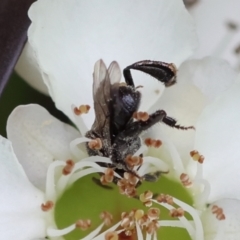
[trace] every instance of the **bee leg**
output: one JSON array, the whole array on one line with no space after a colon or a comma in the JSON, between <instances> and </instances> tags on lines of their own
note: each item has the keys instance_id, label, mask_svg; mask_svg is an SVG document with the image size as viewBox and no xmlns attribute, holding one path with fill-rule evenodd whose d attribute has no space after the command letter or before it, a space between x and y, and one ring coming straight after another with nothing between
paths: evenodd
<instances>
[{"instance_id":1,"label":"bee leg","mask_svg":"<svg viewBox=\"0 0 240 240\"><path fill-rule=\"evenodd\" d=\"M125 127L127 128L118 135L118 139L123 139L126 137L124 136L138 137L143 131L147 130L154 125L159 122L162 122L167 115L165 111L163 110L159 110L154 113L150 115L149 116L148 120L144 121L139 120L139 121L132 122Z\"/></svg>"},{"instance_id":2,"label":"bee leg","mask_svg":"<svg viewBox=\"0 0 240 240\"><path fill-rule=\"evenodd\" d=\"M167 87L172 85L176 83L176 74L177 70L175 65L171 63L168 63L157 61L143 60L145 61L140 61L126 67L123 71L124 78L127 85L134 87L134 82L130 71L131 69L138 70L150 75L151 76L163 83Z\"/></svg>"},{"instance_id":3,"label":"bee leg","mask_svg":"<svg viewBox=\"0 0 240 240\"><path fill-rule=\"evenodd\" d=\"M141 120L133 122L127 125L125 130L121 132L118 136L118 139L124 139L125 136L130 136L135 137L139 136L142 132L147 130L157 123L160 122L162 122L171 127L183 130L194 129L196 129L192 126L187 126L187 127L179 125L176 120L168 116L164 110L159 110L154 113L149 115L149 116L148 120L144 121L141 121Z\"/></svg>"}]
</instances>

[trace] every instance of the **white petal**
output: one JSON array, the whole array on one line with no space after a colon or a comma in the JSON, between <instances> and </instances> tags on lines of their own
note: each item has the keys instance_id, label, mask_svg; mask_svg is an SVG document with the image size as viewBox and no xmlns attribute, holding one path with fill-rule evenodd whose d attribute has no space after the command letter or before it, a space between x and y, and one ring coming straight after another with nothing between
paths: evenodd
<instances>
[{"instance_id":1,"label":"white petal","mask_svg":"<svg viewBox=\"0 0 240 240\"><path fill-rule=\"evenodd\" d=\"M186 83L192 83L210 100L212 100L224 91L229 88L232 83L234 83L238 73L230 67L230 64L226 61L218 58L212 57L205 57L201 59L188 60L182 64L179 70L178 78L179 82Z\"/></svg>"},{"instance_id":2,"label":"white petal","mask_svg":"<svg viewBox=\"0 0 240 240\"><path fill-rule=\"evenodd\" d=\"M226 61L210 57L196 60L190 60L183 63L179 70L176 84L168 88L166 88L162 96L156 104L152 107L150 111L161 109L164 109L168 115L178 120L179 124L186 126L195 125L198 118L205 106L217 96L229 87L234 82L237 77L237 73L231 69L229 65ZM180 154L184 162L188 162L189 158L189 153L193 148L195 131L191 130L185 131L170 128L170 127L161 124L161 130L165 135L169 137ZM154 128L152 131L157 132ZM162 135L158 133L160 137Z\"/></svg>"},{"instance_id":3,"label":"white petal","mask_svg":"<svg viewBox=\"0 0 240 240\"><path fill-rule=\"evenodd\" d=\"M137 61L146 59L159 60L169 62L174 62L177 66L192 53L196 46L196 37L191 19L183 5L182 1L170 0L153 0L150 4L144 0L138 1L136 5L135 0L121 1L94 0L90 1L60 0L41 0L34 3L29 12L32 23L29 32L29 41L37 56L38 62L44 74L44 80L54 101L59 109L60 109L74 121L71 109L71 105L92 104L91 88L92 84L92 75L94 63L101 57L108 66L114 59L119 62L121 69ZM147 78L142 73L136 85L159 84L151 78ZM83 116L86 123L90 127L93 121L93 110L90 113Z\"/></svg>"},{"instance_id":4,"label":"white petal","mask_svg":"<svg viewBox=\"0 0 240 240\"><path fill-rule=\"evenodd\" d=\"M196 22L196 28L198 33L199 41L200 45L196 54L196 57L202 57L215 54L213 55L219 56L229 61L233 67L235 67L239 69L240 65L239 58L240 56L234 53L234 51L239 45L240 33L239 29L240 25L240 17L239 13L240 5L240 0L201 0L191 11L192 15ZM237 24L237 30L230 30L227 26L228 21Z\"/></svg>"},{"instance_id":5,"label":"white petal","mask_svg":"<svg viewBox=\"0 0 240 240\"><path fill-rule=\"evenodd\" d=\"M206 211L202 214L201 218L203 225L204 230L205 240L239 240L240 238L240 201L235 199L222 199L210 205ZM212 213L212 208L214 205L222 209L225 216L225 220L219 220L215 217L217 215Z\"/></svg>"},{"instance_id":6,"label":"white petal","mask_svg":"<svg viewBox=\"0 0 240 240\"><path fill-rule=\"evenodd\" d=\"M240 161L240 150L239 146L240 140L240 113L239 109L240 103L240 81L237 81L229 90L225 92L210 105L204 109L196 127L196 138L195 149L205 156L205 160L203 164L203 177L210 182L211 192L209 199L211 202L217 199L226 197L231 198L236 198L240 199L239 183Z\"/></svg>"},{"instance_id":7,"label":"white petal","mask_svg":"<svg viewBox=\"0 0 240 240\"><path fill-rule=\"evenodd\" d=\"M28 42L27 42L16 65L15 68L17 72L29 85L43 93L48 95L48 91L47 87L43 81L43 79L41 75L41 71L37 62L35 55L32 48Z\"/></svg>"},{"instance_id":8,"label":"white petal","mask_svg":"<svg viewBox=\"0 0 240 240\"><path fill-rule=\"evenodd\" d=\"M45 181L48 165L56 159L66 160L72 157L69 148L69 142L79 136L77 130L61 122L52 116L41 106L32 104L33 105L21 106L17 107L11 114L8 119L7 128L7 133L8 137L12 142L15 152L27 175L31 182L40 189L45 189Z\"/></svg>"},{"instance_id":9,"label":"white petal","mask_svg":"<svg viewBox=\"0 0 240 240\"><path fill-rule=\"evenodd\" d=\"M32 185L27 178L22 167L19 163L13 151L10 141L0 136L0 189L1 194L0 195L0 225L1 239L15 239L22 240L40 238L45 237L45 221L40 207L44 200L43 193Z\"/></svg>"}]
</instances>

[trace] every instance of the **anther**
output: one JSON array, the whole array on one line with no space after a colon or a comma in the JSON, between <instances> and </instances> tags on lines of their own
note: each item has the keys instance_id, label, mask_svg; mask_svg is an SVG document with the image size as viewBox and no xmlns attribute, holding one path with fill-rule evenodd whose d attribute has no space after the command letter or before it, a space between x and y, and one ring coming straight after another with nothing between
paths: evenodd
<instances>
[{"instance_id":1,"label":"anther","mask_svg":"<svg viewBox=\"0 0 240 240\"><path fill-rule=\"evenodd\" d=\"M173 203L173 199L172 196L164 194L161 194L157 196L156 200L160 203L166 203L170 205L173 205L174 201Z\"/></svg>"},{"instance_id":2,"label":"anther","mask_svg":"<svg viewBox=\"0 0 240 240\"><path fill-rule=\"evenodd\" d=\"M134 118L139 121L147 121L149 118L149 114L146 112L134 112L133 114L133 118Z\"/></svg>"},{"instance_id":3,"label":"anther","mask_svg":"<svg viewBox=\"0 0 240 240\"><path fill-rule=\"evenodd\" d=\"M85 220L78 220L75 225L77 229L78 228L79 228L84 231L85 230L86 230L91 227L91 220L89 219Z\"/></svg>"},{"instance_id":4,"label":"anther","mask_svg":"<svg viewBox=\"0 0 240 240\"><path fill-rule=\"evenodd\" d=\"M112 224L113 217L109 212L105 211L103 211L100 215L100 219L103 220L105 225L108 226Z\"/></svg>"},{"instance_id":5,"label":"anther","mask_svg":"<svg viewBox=\"0 0 240 240\"><path fill-rule=\"evenodd\" d=\"M137 184L138 180L138 178L134 175L133 174L128 172L124 172L124 179L126 179L130 184L135 185Z\"/></svg>"},{"instance_id":6,"label":"anther","mask_svg":"<svg viewBox=\"0 0 240 240\"><path fill-rule=\"evenodd\" d=\"M150 191L145 191L144 193L140 194L139 199L142 203L143 202L146 207L151 207L152 205L152 201L153 193Z\"/></svg>"},{"instance_id":7,"label":"anther","mask_svg":"<svg viewBox=\"0 0 240 240\"><path fill-rule=\"evenodd\" d=\"M156 208L150 208L147 213L148 217L153 220L159 219L160 213L160 209Z\"/></svg>"},{"instance_id":8,"label":"anther","mask_svg":"<svg viewBox=\"0 0 240 240\"><path fill-rule=\"evenodd\" d=\"M132 197L136 196L137 191L136 190L136 185L139 179L131 173L125 172L124 174L124 178L120 179L117 183L117 186L118 184L120 194L123 194L129 196L127 197Z\"/></svg>"},{"instance_id":9,"label":"anther","mask_svg":"<svg viewBox=\"0 0 240 240\"><path fill-rule=\"evenodd\" d=\"M105 240L118 240L119 239L118 234L117 232L107 232L105 235Z\"/></svg>"},{"instance_id":10,"label":"anther","mask_svg":"<svg viewBox=\"0 0 240 240\"><path fill-rule=\"evenodd\" d=\"M154 194L150 191L145 191L144 193L140 194L140 198L139 196L140 200L140 201L144 202L152 199L153 195Z\"/></svg>"},{"instance_id":11,"label":"anther","mask_svg":"<svg viewBox=\"0 0 240 240\"><path fill-rule=\"evenodd\" d=\"M192 182L191 182L189 177L188 174L183 173L180 175L180 179L183 185L183 186L188 187L192 186Z\"/></svg>"},{"instance_id":12,"label":"anther","mask_svg":"<svg viewBox=\"0 0 240 240\"><path fill-rule=\"evenodd\" d=\"M78 107L74 107L74 110L73 108L75 115L87 114L89 112L90 108L90 106L88 105L82 105Z\"/></svg>"},{"instance_id":13,"label":"anther","mask_svg":"<svg viewBox=\"0 0 240 240\"><path fill-rule=\"evenodd\" d=\"M125 194L129 197L135 197L137 193L136 188L132 186L128 186L127 188L126 186L124 193L125 191Z\"/></svg>"},{"instance_id":14,"label":"anther","mask_svg":"<svg viewBox=\"0 0 240 240\"><path fill-rule=\"evenodd\" d=\"M225 220L225 216L223 212L223 209L217 206L218 205L213 205L211 211L212 209L212 213L215 214L217 219L220 220Z\"/></svg>"},{"instance_id":15,"label":"anther","mask_svg":"<svg viewBox=\"0 0 240 240\"><path fill-rule=\"evenodd\" d=\"M171 217L183 217L184 215L184 210L182 208L179 208L175 209L171 209L169 213Z\"/></svg>"},{"instance_id":16,"label":"anther","mask_svg":"<svg viewBox=\"0 0 240 240\"><path fill-rule=\"evenodd\" d=\"M144 140L146 146L151 147L159 148L162 144L162 141L158 139L157 140L149 138L146 138L145 141Z\"/></svg>"},{"instance_id":17,"label":"anther","mask_svg":"<svg viewBox=\"0 0 240 240\"><path fill-rule=\"evenodd\" d=\"M62 173L63 175L67 175L71 173L73 168L75 164L74 161L69 159L69 160L66 161L66 166L63 168Z\"/></svg>"},{"instance_id":18,"label":"anther","mask_svg":"<svg viewBox=\"0 0 240 240\"><path fill-rule=\"evenodd\" d=\"M158 221L154 220L150 222L149 223L147 226L146 230L148 234L152 235L152 234L156 233L156 232L160 226L159 227Z\"/></svg>"},{"instance_id":19,"label":"anther","mask_svg":"<svg viewBox=\"0 0 240 240\"><path fill-rule=\"evenodd\" d=\"M204 156L199 154L199 152L195 150L194 150L190 152L190 155L194 161L198 161L201 165L204 161Z\"/></svg>"},{"instance_id":20,"label":"anther","mask_svg":"<svg viewBox=\"0 0 240 240\"><path fill-rule=\"evenodd\" d=\"M112 182L114 178L114 172L112 168L108 168L105 170L105 174L101 176L100 180L103 185L105 185Z\"/></svg>"},{"instance_id":21,"label":"anther","mask_svg":"<svg viewBox=\"0 0 240 240\"><path fill-rule=\"evenodd\" d=\"M144 211L140 209L136 210L136 211L134 215L136 221L137 219L137 221L143 217L144 215Z\"/></svg>"},{"instance_id":22,"label":"anther","mask_svg":"<svg viewBox=\"0 0 240 240\"><path fill-rule=\"evenodd\" d=\"M138 156L134 156L128 155L125 160L126 164L131 168L133 168L133 167L142 165L143 161L142 157Z\"/></svg>"},{"instance_id":23,"label":"anther","mask_svg":"<svg viewBox=\"0 0 240 240\"><path fill-rule=\"evenodd\" d=\"M44 204L41 204L41 207L42 211L46 212L50 210L54 207L54 203L52 201L48 201Z\"/></svg>"},{"instance_id":24,"label":"anther","mask_svg":"<svg viewBox=\"0 0 240 240\"><path fill-rule=\"evenodd\" d=\"M149 224L150 220L147 214L144 214L141 219L140 218L138 222L141 227L146 226Z\"/></svg>"},{"instance_id":25,"label":"anther","mask_svg":"<svg viewBox=\"0 0 240 240\"><path fill-rule=\"evenodd\" d=\"M102 142L100 138L95 138L97 139L94 139L89 142L88 143L88 147L91 149L96 150L100 150L102 147Z\"/></svg>"}]
</instances>

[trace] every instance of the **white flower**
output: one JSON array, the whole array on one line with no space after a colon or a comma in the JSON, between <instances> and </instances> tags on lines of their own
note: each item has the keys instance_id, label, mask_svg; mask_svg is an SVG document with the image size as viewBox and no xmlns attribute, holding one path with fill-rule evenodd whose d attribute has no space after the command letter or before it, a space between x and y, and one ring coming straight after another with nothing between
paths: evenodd
<instances>
[{"instance_id":1,"label":"white flower","mask_svg":"<svg viewBox=\"0 0 240 240\"><path fill-rule=\"evenodd\" d=\"M158 108L165 109L169 115L177 118L185 125L196 125L196 131L181 132L161 125L149 131L145 137L160 138L163 144L159 149L150 149L143 161L143 165L138 171L139 175L144 174L154 169L169 170L168 176L172 180L176 180L189 188L193 204L179 200L176 196L174 183L169 181L167 193L173 188L173 198L163 195L157 200L152 198L150 191L140 196L140 200L147 205L154 204L154 208L148 210L148 219L141 210L124 215L121 221L106 231L113 231L121 224L120 231L131 232L126 221L136 227L138 239L143 239L139 225L146 224L153 235L147 235L146 239L156 238L157 225L185 228L192 239L238 239L240 234L239 225L239 193L237 188L238 160L240 153L234 143L239 141L239 128L232 123L233 118L235 125L240 119L238 112L233 110L239 106L239 80L235 84L236 75L225 62L208 58L206 59L185 62L180 68L178 76L179 84L170 88L161 95L163 88L159 83L141 75L134 75L134 79L141 79L136 83L148 87L144 87L141 109L151 112ZM92 80L91 76L93 63L99 58L104 58L108 63L116 58L122 67L142 59L152 59L173 62L178 66L189 56L195 46L193 28L189 18L180 1L155 1L151 5L143 0L136 5L132 0L125 3L116 2L94 1L88 2L64 1L58 0L52 1L42 0L35 3L29 11L33 23L29 33L29 40L42 75L52 97L58 106L78 127L82 134L90 127L94 119L92 111L83 118L73 113L71 105L92 104L91 90ZM60 237L76 228L76 224L72 221L70 226L64 225L63 230L58 230L54 218L58 212L54 207L66 193L68 188L78 179L93 172L105 172L95 161L111 162L108 158L88 157L81 144L89 141L74 129L61 123L52 117L43 109L37 106L18 107L9 118L7 131L17 157L34 187L27 179L14 154L9 141L1 138L2 184L2 212L9 208L7 214L1 214L2 227L1 231L4 238L32 239L48 237ZM166 220L162 217L158 220L158 205L170 210L172 216L177 216L179 220ZM206 157L204 163L193 162L187 155L193 149L197 150ZM91 240L101 229L102 224L86 237ZM84 197L90 194L89 190L80 192L81 206ZM192 217L192 222L186 219L182 210L189 212ZM160 180L156 191L160 194L162 185ZM102 198L99 194L95 202L97 206ZM196 153L192 155L201 162L202 158ZM80 224L82 228L89 226L87 221ZM104 222L112 220L105 213ZM75 193L71 197L71 202L76 198ZM25 200L27 195L32 204ZM24 194L19 193L23 189L27 192ZM121 22L123 15L127 21ZM114 198L110 198L110 202L115 203ZM91 212L93 205L86 211ZM96 238L103 239L105 234ZM121 209L117 204L114 209ZM176 204L172 207L171 200ZM232 87L226 91L232 82ZM132 202L127 198L127 204ZM139 205L134 202L134 208ZM77 209L78 204L73 207Z\"/></svg>"},{"instance_id":2,"label":"white flower","mask_svg":"<svg viewBox=\"0 0 240 240\"><path fill-rule=\"evenodd\" d=\"M200 45L196 52L195 57L200 58L211 55L217 56L227 60L231 65L233 67L239 71L240 67L240 14L239 16L240 1L236 0L224 1L226 0L198 0L189 10L195 21Z\"/></svg>"}]
</instances>

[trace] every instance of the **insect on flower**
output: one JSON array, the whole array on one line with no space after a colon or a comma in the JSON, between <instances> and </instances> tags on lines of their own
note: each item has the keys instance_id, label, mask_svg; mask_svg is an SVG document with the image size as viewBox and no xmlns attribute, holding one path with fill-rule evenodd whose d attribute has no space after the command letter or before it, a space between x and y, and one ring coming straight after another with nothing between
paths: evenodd
<instances>
[{"instance_id":1,"label":"insect on flower","mask_svg":"<svg viewBox=\"0 0 240 240\"><path fill-rule=\"evenodd\" d=\"M174 64L147 60L137 62L125 68L123 72L126 83L120 83L121 77L121 71L117 62L113 61L107 69L103 61L101 59L95 64L93 78L93 92L95 116L95 121L90 131L86 132L86 137L99 140L99 144L91 145L87 144L87 151L90 156L98 156L109 157L113 163L109 167L113 169L121 176L127 171L140 178L126 162L127 157L134 155L141 146L140 134L154 125L159 122L165 123L167 125L174 128L186 130L195 127L184 127L177 124L176 120L168 116L164 110L159 110L151 114L143 113L139 116L137 113L141 100L141 94L138 90L139 87L135 87L133 79L130 70L132 69L141 71L148 74L163 83L167 88L176 82L176 68ZM156 181L161 173L157 172L156 174L146 174L141 178L147 181Z\"/></svg>"}]
</instances>

